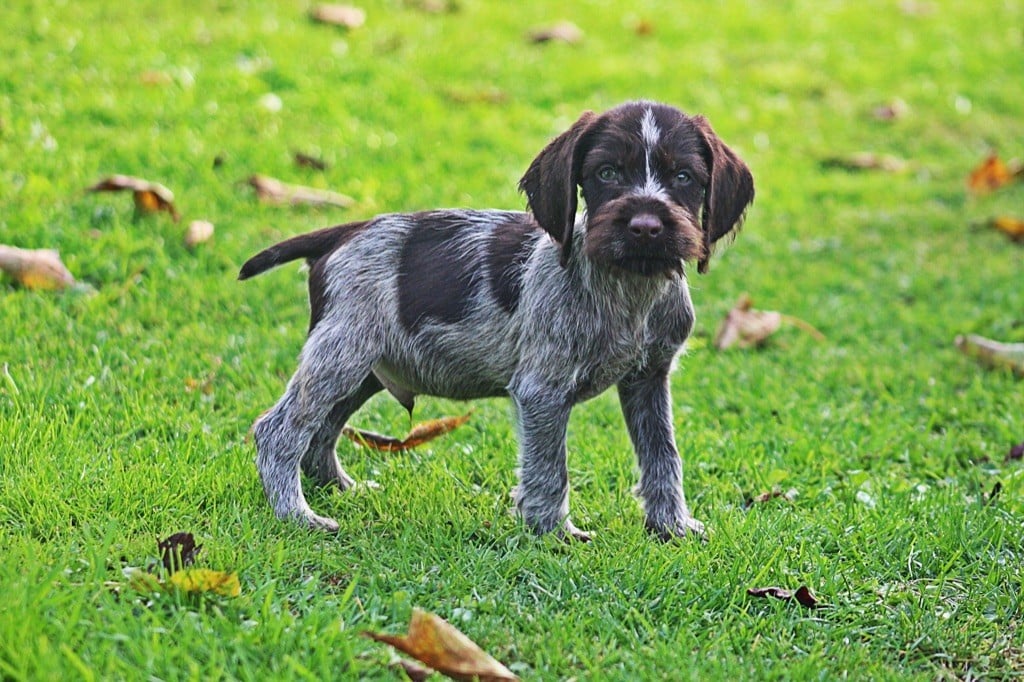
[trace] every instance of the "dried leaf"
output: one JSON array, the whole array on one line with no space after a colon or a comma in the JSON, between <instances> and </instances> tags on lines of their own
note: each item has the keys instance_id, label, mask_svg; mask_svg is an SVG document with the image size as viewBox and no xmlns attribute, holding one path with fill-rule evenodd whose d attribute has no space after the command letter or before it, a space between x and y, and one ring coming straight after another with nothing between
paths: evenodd
<instances>
[{"instance_id":1,"label":"dried leaf","mask_svg":"<svg viewBox=\"0 0 1024 682\"><path fill-rule=\"evenodd\" d=\"M152 86L160 86L172 84L173 80L170 74L160 71L145 71L140 76L140 82L145 85Z\"/></svg>"},{"instance_id":2,"label":"dried leaf","mask_svg":"<svg viewBox=\"0 0 1024 682\"><path fill-rule=\"evenodd\" d=\"M800 586L797 590L794 596L798 603L807 608L817 608L819 605L817 598L813 595L807 586Z\"/></svg>"},{"instance_id":3,"label":"dried leaf","mask_svg":"<svg viewBox=\"0 0 1024 682\"><path fill-rule=\"evenodd\" d=\"M719 350L724 350L734 345L744 348L759 345L780 328L782 320L781 314L773 311L764 312L752 309L752 300L748 294L743 294L727 315L717 333L714 342L714 347Z\"/></svg>"},{"instance_id":4,"label":"dried leaf","mask_svg":"<svg viewBox=\"0 0 1024 682\"><path fill-rule=\"evenodd\" d=\"M799 493L795 488L791 488L784 493L780 487L776 486L770 491L766 491L746 500L743 508L748 509L756 504L761 504L773 499L781 498L789 502L795 500Z\"/></svg>"},{"instance_id":5,"label":"dried leaf","mask_svg":"<svg viewBox=\"0 0 1024 682\"><path fill-rule=\"evenodd\" d=\"M635 34L641 37L647 37L653 35L655 31L655 25L650 21L645 19L641 19L634 24L633 29Z\"/></svg>"},{"instance_id":6,"label":"dried leaf","mask_svg":"<svg viewBox=\"0 0 1024 682\"><path fill-rule=\"evenodd\" d=\"M179 570L171 575L168 580L168 584L182 591L190 593L212 593L228 597L238 597L242 591L237 574L233 572L225 572L202 568L194 569Z\"/></svg>"},{"instance_id":7,"label":"dried leaf","mask_svg":"<svg viewBox=\"0 0 1024 682\"><path fill-rule=\"evenodd\" d=\"M1008 369L1018 376L1024 377L1024 343L1002 343L973 334L964 336L956 336L955 345L965 354L976 359L984 365L994 369Z\"/></svg>"},{"instance_id":8,"label":"dried leaf","mask_svg":"<svg viewBox=\"0 0 1024 682\"><path fill-rule=\"evenodd\" d=\"M783 321L805 331L818 340L824 340L824 335L810 324L800 319L773 311L760 311L752 308L752 300L748 293L743 293L726 316L718 330L713 345L718 350L724 350L734 345L740 348L749 348L762 344L779 329Z\"/></svg>"},{"instance_id":9,"label":"dried leaf","mask_svg":"<svg viewBox=\"0 0 1024 682\"><path fill-rule=\"evenodd\" d=\"M967 182L968 189L976 195L985 194L1005 186L1017 179L1024 177L1024 168L1018 163L1012 162L1008 164L1003 162L996 153L991 153L985 160L970 173Z\"/></svg>"},{"instance_id":10,"label":"dried leaf","mask_svg":"<svg viewBox=\"0 0 1024 682\"><path fill-rule=\"evenodd\" d=\"M1007 235L1012 241L1019 242L1024 242L1024 219L1004 216L1000 216L991 219L988 224Z\"/></svg>"},{"instance_id":11,"label":"dried leaf","mask_svg":"<svg viewBox=\"0 0 1024 682\"><path fill-rule=\"evenodd\" d=\"M459 11L460 8L459 3L454 0L421 0L406 3L417 8L427 13L435 14L446 13L453 13Z\"/></svg>"},{"instance_id":12,"label":"dried leaf","mask_svg":"<svg viewBox=\"0 0 1024 682\"><path fill-rule=\"evenodd\" d=\"M360 28L366 21L366 12L360 8L348 5L330 4L319 4L310 9L310 16L314 21L339 26L348 29Z\"/></svg>"},{"instance_id":13,"label":"dried leaf","mask_svg":"<svg viewBox=\"0 0 1024 682\"><path fill-rule=\"evenodd\" d=\"M748 595L756 597L770 597L785 601L789 601L794 600L801 605L807 608L817 608L819 605L817 598L813 595L807 586L800 586L795 593L780 587L772 586L773 587L749 588L747 591Z\"/></svg>"},{"instance_id":14,"label":"dried leaf","mask_svg":"<svg viewBox=\"0 0 1024 682\"><path fill-rule=\"evenodd\" d=\"M32 250L3 245L0 245L0 270L10 275L17 282L28 289L47 290L61 290L75 284L75 279L61 261L57 251L46 249Z\"/></svg>"},{"instance_id":15,"label":"dried leaf","mask_svg":"<svg viewBox=\"0 0 1024 682\"><path fill-rule=\"evenodd\" d=\"M388 644L409 655L433 669L455 680L503 681L519 679L503 665L487 654L466 636L443 619L414 607L407 636L398 636L369 632L363 633L369 638Z\"/></svg>"},{"instance_id":16,"label":"dried leaf","mask_svg":"<svg viewBox=\"0 0 1024 682\"><path fill-rule=\"evenodd\" d=\"M214 226L211 222L202 220L196 220L191 222L186 231L184 237L184 243L187 248L193 249L199 245L210 240L214 233Z\"/></svg>"},{"instance_id":17,"label":"dried leaf","mask_svg":"<svg viewBox=\"0 0 1024 682\"><path fill-rule=\"evenodd\" d=\"M197 555L202 549L203 545L196 545L194 537L191 533L178 532L157 543L162 563L167 571L173 573L193 564Z\"/></svg>"},{"instance_id":18,"label":"dried leaf","mask_svg":"<svg viewBox=\"0 0 1024 682\"><path fill-rule=\"evenodd\" d=\"M400 667L411 682L422 682L430 677L435 671L412 661L405 659L399 659L394 663L392 667Z\"/></svg>"},{"instance_id":19,"label":"dried leaf","mask_svg":"<svg viewBox=\"0 0 1024 682\"><path fill-rule=\"evenodd\" d=\"M458 104L501 104L507 101L508 97L506 92L492 85L473 89L463 89L452 87L445 88L442 93L447 99Z\"/></svg>"},{"instance_id":20,"label":"dried leaf","mask_svg":"<svg viewBox=\"0 0 1024 682\"><path fill-rule=\"evenodd\" d=\"M296 185L290 185L270 177L259 175L254 175L249 178L248 182L256 191L258 197L263 201L274 204L311 205L328 205L346 208L354 204L355 200L343 194Z\"/></svg>"},{"instance_id":21,"label":"dried leaf","mask_svg":"<svg viewBox=\"0 0 1024 682\"><path fill-rule=\"evenodd\" d=\"M580 28L575 24L569 21L560 21L550 26L535 29L529 33L529 37L530 41L535 43L554 42L562 42L568 44L577 44L581 42L584 34Z\"/></svg>"},{"instance_id":22,"label":"dried leaf","mask_svg":"<svg viewBox=\"0 0 1024 682\"><path fill-rule=\"evenodd\" d=\"M886 104L877 107L873 110L872 114L875 119L886 121L896 120L902 118L909 113L909 107L904 100L897 98Z\"/></svg>"},{"instance_id":23,"label":"dried leaf","mask_svg":"<svg viewBox=\"0 0 1024 682\"><path fill-rule=\"evenodd\" d=\"M1024 460L1024 442L1020 443L1020 444L1012 446L1005 459L1006 462Z\"/></svg>"},{"instance_id":24,"label":"dried leaf","mask_svg":"<svg viewBox=\"0 0 1024 682\"><path fill-rule=\"evenodd\" d=\"M369 448L389 452L402 452L412 449L437 438L455 429L464 424L470 419L471 412L461 416L436 419L423 422L414 426L403 440L369 431L365 431L348 427L343 428L342 433L352 441Z\"/></svg>"},{"instance_id":25,"label":"dried leaf","mask_svg":"<svg viewBox=\"0 0 1024 682\"><path fill-rule=\"evenodd\" d=\"M792 598L792 592L776 586L771 587L749 588L747 591L748 595L756 597L771 597L782 600L788 600Z\"/></svg>"},{"instance_id":26,"label":"dried leaf","mask_svg":"<svg viewBox=\"0 0 1024 682\"><path fill-rule=\"evenodd\" d=\"M123 175L115 175L104 179L90 187L86 191L95 192L132 191L137 212L142 213L165 211L169 213L176 222L181 218L173 204L174 198L173 194L168 188L161 184L134 177Z\"/></svg>"},{"instance_id":27,"label":"dried leaf","mask_svg":"<svg viewBox=\"0 0 1024 682\"><path fill-rule=\"evenodd\" d=\"M214 388L214 382L218 372L223 362L219 356L214 358L213 362L213 366L202 379L197 379L190 377L185 380L185 390L188 392L198 391L206 395L212 395Z\"/></svg>"},{"instance_id":28,"label":"dried leaf","mask_svg":"<svg viewBox=\"0 0 1024 682\"><path fill-rule=\"evenodd\" d=\"M316 157L302 152L294 152L293 158L296 164L300 167L309 168L320 171L325 171L327 168L327 164L322 160Z\"/></svg>"},{"instance_id":29,"label":"dried leaf","mask_svg":"<svg viewBox=\"0 0 1024 682\"><path fill-rule=\"evenodd\" d=\"M857 152L844 157L830 157L823 160L822 165L826 167L855 171L876 170L895 173L903 172L909 169L910 165L907 161L891 155L879 154L871 152Z\"/></svg>"}]
</instances>

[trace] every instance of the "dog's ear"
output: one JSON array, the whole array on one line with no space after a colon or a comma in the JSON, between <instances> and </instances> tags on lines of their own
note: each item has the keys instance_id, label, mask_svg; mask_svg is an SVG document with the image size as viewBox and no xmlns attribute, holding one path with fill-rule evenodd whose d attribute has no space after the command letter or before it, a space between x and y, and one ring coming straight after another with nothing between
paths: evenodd
<instances>
[{"instance_id":1,"label":"dog's ear","mask_svg":"<svg viewBox=\"0 0 1024 682\"><path fill-rule=\"evenodd\" d=\"M530 210L538 224L562 246L561 263L565 265L571 252L573 232L578 201L578 184L585 148L584 142L592 128L597 116L588 110L567 131L551 141L533 161L519 183L519 190L525 193Z\"/></svg>"},{"instance_id":2,"label":"dog's ear","mask_svg":"<svg viewBox=\"0 0 1024 682\"><path fill-rule=\"evenodd\" d=\"M748 167L714 132L704 116L693 119L705 140L707 159L711 178L705 193L702 215L702 227L704 234L705 256L698 262L698 271L703 274L707 272L712 245L741 225L747 208L754 198L753 177Z\"/></svg>"}]
</instances>

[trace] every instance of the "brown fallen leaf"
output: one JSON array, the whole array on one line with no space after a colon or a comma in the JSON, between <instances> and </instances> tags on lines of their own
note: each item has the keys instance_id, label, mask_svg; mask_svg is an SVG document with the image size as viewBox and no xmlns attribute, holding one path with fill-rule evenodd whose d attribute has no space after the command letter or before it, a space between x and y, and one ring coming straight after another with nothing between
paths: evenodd
<instances>
[{"instance_id":1,"label":"brown fallen leaf","mask_svg":"<svg viewBox=\"0 0 1024 682\"><path fill-rule=\"evenodd\" d=\"M502 664L487 654L471 640L445 620L433 614L414 607L406 637L370 632L363 633L369 638L388 644L409 655L436 671L456 680L504 681L520 679Z\"/></svg>"},{"instance_id":2,"label":"brown fallen leaf","mask_svg":"<svg viewBox=\"0 0 1024 682\"><path fill-rule=\"evenodd\" d=\"M202 220L195 220L190 223L185 233L183 240L186 247L191 250L196 248L197 246L210 240L214 233L214 226L211 222Z\"/></svg>"},{"instance_id":3,"label":"brown fallen leaf","mask_svg":"<svg viewBox=\"0 0 1024 682\"><path fill-rule=\"evenodd\" d=\"M213 359L213 366L202 379L198 379L190 377L185 380L185 388L186 392L191 392L198 391L205 395L211 395L214 390L214 382L218 372L222 364L222 359L218 356Z\"/></svg>"},{"instance_id":4,"label":"brown fallen leaf","mask_svg":"<svg viewBox=\"0 0 1024 682\"><path fill-rule=\"evenodd\" d=\"M460 4L455 0L416 0L409 2L407 0L406 4L427 13L433 14L450 13L454 13L460 11Z\"/></svg>"},{"instance_id":5,"label":"brown fallen leaf","mask_svg":"<svg viewBox=\"0 0 1024 682\"><path fill-rule=\"evenodd\" d=\"M780 587L772 586L773 587L749 588L747 591L748 595L756 597L770 597L786 601L795 600L801 605L807 608L816 608L820 605L817 599L807 586L800 586L795 593Z\"/></svg>"},{"instance_id":6,"label":"brown fallen leaf","mask_svg":"<svg viewBox=\"0 0 1024 682\"><path fill-rule=\"evenodd\" d=\"M820 341L825 339L823 334L805 321L773 311L760 311L752 308L752 298L744 292L726 316L718 330L713 345L718 350L724 350L734 345L740 348L749 348L762 344L786 322L804 330Z\"/></svg>"},{"instance_id":7,"label":"brown fallen leaf","mask_svg":"<svg viewBox=\"0 0 1024 682\"><path fill-rule=\"evenodd\" d=\"M422 682L430 677L434 672L433 670L407 659L398 659L391 667L400 667L411 682Z\"/></svg>"},{"instance_id":8,"label":"brown fallen leaf","mask_svg":"<svg viewBox=\"0 0 1024 682\"><path fill-rule=\"evenodd\" d=\"M0 271L6 272L17 282L28 289L45 290L62 290L75 284L75 279L61 261L57 251L48 249L24 249L0 244Z\"/></svg>"},{"instance_id":9,"label":"brown fallen leaf","mask_svg":"<svg viewBox=\"0 0 1024 682\"><path fill-rule=\"evenodd\" d=\"M799 494L795 487L784 492L780 487L776 486L770 491L766 491L746 500L744 505L744 509L750 509L753 505L764 503L772 499L781 498L791 503Z\"/></svg>"},{"instance_id":10,"label":"brown fallen leaf","mask_svg":"<svg viewBox=\"0 0 1024 682\"><path fill-rule=\"evenodd\" d=\"M258 197L265 202L275 204L308 205L321 206L326 205L347 208L352 206L356 201L350 197L330 191L288 184L267 176L252 175L247 183L255 189Z\"/></svg>"},{"instance_id":11,"label":"brown fallen leaf","mask_svg":"<svg viewBox=\"0 0 1024 682\"><path fill-rule=\"evenodd\" d=\"M647 37L653 35L655 31L655 26L651 21L644 19L639 19L633 26L633 30L636 35L642 37Z\"/></svg>"},{"instance_id":12,"label":"brown fallen leaf","mask_svg":"<svg viewBox=\"0 0 1024 682\"><path fill-rule=\"evenodd\" d=\"M202 549L203 545L196 545L194 537L191 533L179 532L173 534L167 538L158 542L162 564L167 571L173 573L193 564L197 555Z\"/></svg>"},{"instance_id":13,"label":"brown fallen leaf","mask_svg":"<svg viewBox=\"0 0 1024 682\"><path fill-rule=\"evenodd\" d=\"M886 104L876 107L872 113L873 117L878 120L889 121L900 119L909 114L909 107L905 101L897 98Z\"/></svg>"},{"instance_id":14,"label":"brown fallen leaf","mask_svg":"<svg viewBox=\"0 0 1024 682\"><path fill-rule=\"evenodd\" d=\"M560 42L568 44L577 44L581 42L583 38L583 32L577 25L570 21L564 20L547 27L538 28L531 31L528 36L531 42L535 43L556 42Z\"/></svg>"},{"instance_id":15,"label":"brown fallen leaf","mask_svg":"<svg viewBox=\"0 0 1024 682\"><path fill-rule=\"evenodd\" d=\"M501 104L507 101L508 97L506 92L494 86L485 86L477 89L461 89L453 87L445 88L441 93L449 100L458 104L472 104L476 103L487 104Z\"/></svg>"},{"instance_id":16,"label":"brown fallen leaf","mask_svg":"<svg viewBox=\"0 0 1024 682\"><path fill-rule=\"evenodd\" d=\"M955 344L964 354L974 358L984 365L994 369L1007 369L1020 377L1024 377L1024 343L1001 343L976 335L970 334L956 337Z\"/></svg>"},{"instance_id":17,"label":"brown fallen leaf","mask_svg":"<svg viewBox=\"0 0 1024 682\"><path fill-rule=\"evenodd\" d=\"M101 192L132 191L137 213L144 213L165 211L171 214L173 220L178 221L180 217L173 203L174 199L173 193L164 185L139 178L120 174L109 177L86 189L90 192Z\"/></svg>"},{"instance_id":18,"label":"brown fallen leaf","mask_svg":"<svg viewBox=\"0 0 1024 682\"><path fill-rule=\"evenodd\" d=\"M172 84L173 80L170 74L160 71L145 71L140 75L139 79L142 84L150 86L160 86Z\"/></svg>"},{"instance_id":19,"label":"brown fallen leaf","mask_svg":"<svg viewBox=\"0 0 1024 682\"><path fill-rule=\"evenodd\" d=\"M366 12L360 8L348 5L330 4L319 4L310 9L310 16L314 21L338 26L349 29L360 28L366 21Z\"/></svg>"},{"instance_id":20,"label":"brown fallen leaf","mask_svg":"<svg viewBox=\"0 0 1024 682\"><path fill-rule=\"evenodd\" d=\"M325 171L327 168L327 164L322 160L312 155L297 151L292 155L297 166L305 168L309 168L320 171Z\"/></svg>"},{"instance_id":21,"label":"brown fallen leaf","mask_svg":"<svg viewBox=\"0 0 1024 682\"><path fill-rule=\"evenodd\" d=\"M822 166L830 168L837 168L854 171L877 170L895 173L905 172L911 166L908 162L895 156L870 152L858 152L842 157L830 157L822 160Z\"/></svg>"},{"instance_id":22,"label":"brown fallen leaf","mask_svg":"<svg viewBox=\"0 0 1024 682\"><path fill-rule=\"evenodd\" d=\"M991 153L982 163L972 170L967 180L968 190L977 195L989 193L1024 177L1024 166L1018 162L1004 163L996 153Z\"/></svg>"},{"instance_id":23,"label":"brown fallen leaf","mask_svg":"<svg viewBox=\"0 0 1024 682\"><path fill-rule=\"evenodd\" d=\"M1024 242L1024 219L1005 216L999 216L989 220L988 225L1007 235L1012 241L1019 242Z\"/></svg>"},{"instance_id":24,"label":"brown fallen leaf","mask_svg":"<svg viewBox=\"0 0 1024 682\"><path fill-rule=\"evenodd\" d=\"M453 430L466 423L471 418L471 412L461 416L429 420L416 425L412 428L405 438L400 439L372 432L346 427L342 430L343 434L351 440L356 443L372 449L388 452L401 452L409 450L439 437Z\"/></svg>"},{"instance_id":25,"label":"brown fallen leaf","mask_svg":"<svg viewBox=\"0 0 1024 682\"><path fill-rule=\"evenodd\" d=\"M1022 443L1012 446L1004 461L1006 462L1024 460L1024 441Z\"/></svg>"}]
</instances>

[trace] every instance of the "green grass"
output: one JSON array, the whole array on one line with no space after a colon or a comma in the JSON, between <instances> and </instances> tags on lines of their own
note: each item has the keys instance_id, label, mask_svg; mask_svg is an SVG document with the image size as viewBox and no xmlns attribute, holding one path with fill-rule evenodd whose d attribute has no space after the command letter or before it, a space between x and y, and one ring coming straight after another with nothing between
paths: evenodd
<instances>
[{"instance_id":1,"label":"green grass","mask_svg":"<svg viewBox=\"0 0 1024 682\"><path fill-rule=\"evenodd\" d=\"M1011 445L1024 441L1024 384L962 358L951 343L958 332L1024 342L1023 250L978 224L994 214L1022 214L1021 185L980 199L967 197L964 178L989 150L1024 157L1024 3L929 1L907 14L896 2L705 3L598 1L572 3L458 1L456 13L429 14L398 0L366 0L367 25L349 33L309 22L305 2L142 2L5 3L0 21L0 244L55 249L91 292L37 293L0 279L0 672L0 679L398 679L385 648L358 635L364 629L403 631L413 605L445 616L525 679L769 679L1006 678L1024 675L1022 464L1003 461ZM312 493L311 504L342 522L338 537L317 536L273 520L256 478L248 427L281 393L304 337L305 275L291 266L242 285L234 277L243 259L280 237L380 212L452 206L522 207L514 185L535 153L584 109L603 109L636 97L663 100L705 115L753 168L759 194L742 235L693 284L699 328L672 382L690 506L712 531L710 543L657 544L643 534L631 451L613 393L577 408L569 429L574 521L599 533L592 544L566 547L527 535L508 511L516 455L510 408L504 400L479 402L468 426L412 454L389 455L339 447L348 472L381 485L347 494ZM204 545L201 565L239 571L244 593L237 599L146 598L123 587L122 567L144 565L161 536L191 530ZM826 342L787 328L760 351L716 353L709 346L718 321L745 290L760 308L780 310L816 325ZM240 181L255 172L351 194L359 203L349 211L261 206ZM82 189L114 171L146 177L172 187L185 220L134 217L128 196L85 194ZM864 150L901 156L914 164L904 175L823 169L820 160ZM745 596L747 587L808 584L831 609L815 610ZM377 397L356 418L357 425L399 435L409 424L399 405ZM587 34L579 46L528 44L527 30L563 18L573 19ZM192 254L180 242L185 223L195 218L216 223L215 239ZM744 500L775 485L800 492L792 504L778 499L745 511ZM463 412L462 404L423 399L416 419ZM331 165L324 173L294 167L292 151L318 153ZM871 111L897 97L910 106L898 121L878 121ZM268 92L281 98L280 112L260 107ZM148 72L163 73L166 84L145 85ZM654 29L649 37L632 30L643 19ZM187 390L206 378L211 391Z\"/></svg>"}]
</instances>

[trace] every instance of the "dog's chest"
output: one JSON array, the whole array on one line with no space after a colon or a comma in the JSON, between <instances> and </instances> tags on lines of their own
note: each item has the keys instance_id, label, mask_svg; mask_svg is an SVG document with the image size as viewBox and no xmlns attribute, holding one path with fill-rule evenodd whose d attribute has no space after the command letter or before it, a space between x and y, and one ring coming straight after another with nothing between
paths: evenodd
<instances>
[{"instance_id":1,"label":"dog's chest","mask_svg":"<svg viewBox=\"0 0 1024 682\"><path fill-rule=\"evenodd\" d=\"M643 365L645 360L644 334L642 326L635 330L616 329L616 335L600 334L593 340L597 341L582 356L578 364L574 367L570 384L574 389L576 402L589 400L620 381L623 377Z\"/></svg>"}]
</instances>

